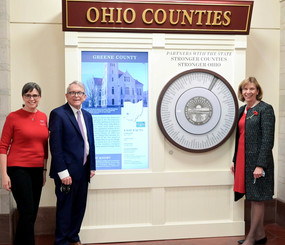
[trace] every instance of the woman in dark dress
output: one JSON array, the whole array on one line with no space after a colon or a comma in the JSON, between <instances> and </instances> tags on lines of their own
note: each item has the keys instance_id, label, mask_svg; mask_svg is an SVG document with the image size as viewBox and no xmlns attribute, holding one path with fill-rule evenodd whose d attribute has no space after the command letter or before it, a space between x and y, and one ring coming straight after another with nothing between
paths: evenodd
<instances>
[{"instance_id":1,"label":"woman in dark dress","mask_svg":"<svg viewBox=\"0 0 285 245\"><path fill-rule=\"evenodd\" d=\"M250 77L241 82L238 89L238 96L239 100L247 104L239 108L238 126L236 133L236 141L235 152L232 165L231 170L235 177L234 188L236 202L245 195L246 199L251 202L251 219L250 230L245 240L238 241L239 244L249 245L258 244L264 244L267 240L263 225L264 215L264 201L268 200L272 200L274 193L274 164L272 150L274 143L275 117L272 106L262 101L263 92L261 87L255 77Z\"/></svg>"}]
</instances>

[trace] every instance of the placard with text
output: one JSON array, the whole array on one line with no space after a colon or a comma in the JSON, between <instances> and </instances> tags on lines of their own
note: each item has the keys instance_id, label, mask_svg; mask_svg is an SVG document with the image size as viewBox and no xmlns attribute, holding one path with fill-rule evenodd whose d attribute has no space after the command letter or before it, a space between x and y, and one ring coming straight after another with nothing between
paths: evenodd
<instances>
[{"instance_id":1,"label":"placard with text","mask_svg":"<svg viewBox=\"0 0 285 245\"><path fill-rule=\"evenodd\" d=\"M149 167L148 156L148 137L148 56L148 52L112 52L90 51L82 51L81 69L82 81L85 86L87 98L83 104L83 108L90 112L93 118L96 156L96 166L97 170L131 169L145 169Z\"/></svg>"}]
</instances>

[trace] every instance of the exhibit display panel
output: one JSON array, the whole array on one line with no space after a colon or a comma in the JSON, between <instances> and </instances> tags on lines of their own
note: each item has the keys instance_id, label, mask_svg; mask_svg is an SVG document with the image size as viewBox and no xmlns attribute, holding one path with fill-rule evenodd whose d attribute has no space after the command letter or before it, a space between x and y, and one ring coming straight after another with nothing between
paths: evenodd
<instances>
[{"instance_id":1,"label":"exhibit display panel","mask_svg":"<svg viewBox=\"0 0 285 245\"><path fill-rule=\"evenodd\" d=\"M81 67L82 81L85 86L87 98L82 107L91 113L93 120L95 134L94 135L96 155L96 170L103 170L126 169L144 169L148 168L148 99L148 52L112 52L82 51L81 56Z\"/></svg>"},{"instance_id":2,"label":"exhibit display panel","mask_svg":"<svg viewBox=\"0 0 285 245\"><path fill-rule=\"evenodd\" d=\"M160 94L169 81L181 73L197 69L203 69L219 75L227 81L227 85L221 92L228 87L235 91L239 83L245 76L247 36L223 35L154 34L124 33L105 33L65 32L65 77L66 85L75 80L84 80L84 67L82 60L83 54L104 55L120 54L118 55L132 54L146 57L144 72L148 76L145 84L137 78L139 72L132 73L132 77L139 82L138 86L144 85L143 91L147 91L147 96L138 97L140 92L136 93L136 100L121 101L119 92L117 97L108 101L103 99L91 101L87 99L86 107L95 107L93 103L97 103L98 111L102 106L104 100L112 106L117 103L121 111L125 102L135 107L134 111L138 112L136 105L141 102L143 108L147 108L147 116L135 126L144 126L144 133L140 142L136 144L136 148L144 150L147 163L140 168L102 168L98 170L89 187L88 203L84 221L80 234L83 243L174 239L201 237L232 236L244 235L243 202L234 203L233 190L233 177L230 172L230 167L232 159L234 138L232 134L221 144L208 151L194 152L181 149L168 140L160 129L157 119L157 107ZM223 103L220 97L213 98L210 93L218 91L213 88L220 84L214 82L205 87L210 88L206 93L209 103L204 101L206 105L214 110L219 104L221 119L223 116ZM192 94L196 91L200 92L199 79L194 81L194 86L190 93L186 88L186 93L182 99L178 99L178 103L186 104L191 110L191 102L186 95L190 95L197 101ZM212 122L212 128L219 124L219 119L208 119L203 115L203 123ZM200 123L196 116L198 110L194 110L196 114L189 113L189 120L195 124ZM205 133L210 133L206 129L197 135L195 127L189 129L192 138ZM126 73L128 69L131 75L132 68L121 68L115 71ZM98 145L102 144L96 134L95 124L95 138ZM124 137L123 133L115 131L118 136ZM185 128L184 119L178 118ZM130 136L128 144L134 144ZM108 61L105 69L113 62ZM126 85L119 83L120 88ZM124 158L120 158L123 166ZM121 126L117 130L124 130ZM110 89L112 95L112 85Z\"/></svg>"}]
</instances>

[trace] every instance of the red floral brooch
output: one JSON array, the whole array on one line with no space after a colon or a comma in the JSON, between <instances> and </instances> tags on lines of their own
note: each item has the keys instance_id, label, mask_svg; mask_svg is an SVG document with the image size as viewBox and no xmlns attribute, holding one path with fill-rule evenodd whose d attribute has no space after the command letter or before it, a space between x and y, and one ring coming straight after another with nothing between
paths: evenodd
<instances>
[{"instance_id":1,"label":"red floral brooch","mask_svg":"<svg viewBox=\"0 0 285 245\"><path fill-rule=\"evenodd\" d=\"M247 119L251 119L253 116L257 116L258 114L258 112L257 111L253 111L253 114Z\"/></svg>"}]
</instances>

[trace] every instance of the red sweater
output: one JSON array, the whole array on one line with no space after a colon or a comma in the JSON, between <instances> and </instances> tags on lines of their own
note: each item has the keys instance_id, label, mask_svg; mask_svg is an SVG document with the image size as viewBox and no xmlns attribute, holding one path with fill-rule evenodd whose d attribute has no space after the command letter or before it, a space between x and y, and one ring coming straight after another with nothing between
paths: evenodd
<instances>
[{"instance_id":1,"label":"red sweater","mask_svg":"<svg viewBox=\"0 0 285 245\"><path fill-rule=\"evenodd\" d=\"M39 111L35 113L28 112L22 109L16 111L11 113L7 116L6 121L3 128L0 143L0 154L7 154L7 166L34 167L44 167L44 159L48 159L48 140L49 134L47 126L47 116L43 113Z\"/></svg>"}]
</instances>

